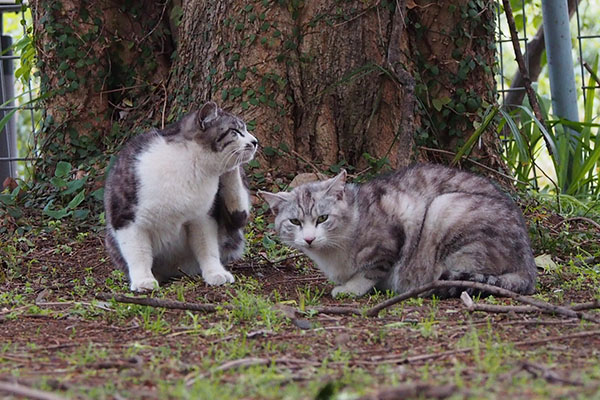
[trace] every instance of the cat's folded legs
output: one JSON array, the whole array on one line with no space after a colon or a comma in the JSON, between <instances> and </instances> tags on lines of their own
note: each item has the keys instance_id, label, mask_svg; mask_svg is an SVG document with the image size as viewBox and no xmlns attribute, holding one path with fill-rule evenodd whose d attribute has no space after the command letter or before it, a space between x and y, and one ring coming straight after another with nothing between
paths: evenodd
<instances>
[{"instance_id":1,"label":"cat's folded legs","mask_svg":"<svg viewBox=\"0 0 600 400\"><path fill-rule=\"evenodd\" d=\"M189 225L189 242L202 272L202 276L206 283L210 285L221 285L227 283L231 283L235 280L232 274L226 270L221 263L219 254L218 235L218 226L215 220L207 216L208 217L192 221Z\"/></svg>"},{"instance_id":2,"label":"cat's folded legs","mask_svg":"<svg viewBox=\"0 0 600 400\"><path fill-rule=\"evenodd\" d=\"M118 243L123 258L127 264L130 281L130 290L139 292L152 290L158 287L158 283L153 275L152 270L153 255L151 242L148 232L132 224L115 232L115 237Z\"/></svg>"},{"instance_id":3,"label":"cat's folded legs","mask_svg":"<svg viewBox=\"0 0 600 400\"><path fill-rule=\"evenodd\" d=\"M366 277L364 273L360 272L356 274L342 285L334 287L332 291L332 297L336 297L339 295L346 294L354 296L362 296L367 293L375 286L376 282L373 280Z\"/></svg>"}]
</instances>

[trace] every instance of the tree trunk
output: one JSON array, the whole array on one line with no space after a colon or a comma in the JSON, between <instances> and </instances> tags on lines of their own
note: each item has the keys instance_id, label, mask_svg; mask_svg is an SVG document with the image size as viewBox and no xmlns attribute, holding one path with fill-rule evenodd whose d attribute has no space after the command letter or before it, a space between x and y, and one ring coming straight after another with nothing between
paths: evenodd
<instances>
[{"instance_id":1,"label":"tree trunk","mask_svg":"<svg viewBox=\"0 0 600 400\"><path fill-rule=\"evenodd\" d=\"M162 126L210 99L243 116L262 143L261 166L292 173L306 168L335 170L343 165L360 168L378 167L388 162L393 166L404 165L417 158L431 158L438 154L420 150L434 147L452 152L472 133L487 104L494 103L493 58L493 4L491 0L432 0L322 1L310 0L245 0L162 2L139 0L122 5L115 1L90 2L71 0L67 2L33 2L37 44L47 88L60 88L60 65L65 62L58 29L45 29L48 16L66 26L77 22L73 29L79 35L95 28L97 39L85 41L85 55L95 56L93 63L85 62L85 57L66 61L78 79L77 87L46 99L47 114L52 115L54 131L76 132L76 137L86 136L96 141L101 152L114 143L120 144L126 136L149 125ZM498 165L493 132L485 135L479 155ZM42 137L59 146L65 144L47 129ZM169 57L175 37L176 57Z\"/></svg>"},{"instance_id":2,"label":"tree trunk","mask_svg":"<svg viewBox=\"0 0 600 400\"><path fill-rule=\"evenodd\" d=\"M170 67L170 56L173 48L164 15L167 7L150 0L140 0L126 7L118 0L103 0L91 2L82 0L52 1L35 0L31 3L34 26L35 45L39 60L38 65L43 95L48 97L43 101L46 117L37 141L43 156L39 163L38 174L48 175L57 161L63 160L87 163L105 157L105 152L123 143L123 138L116 122L128 127L132 125L126 119L137 115L134 111L150 101L167 79Z\"/></svg>"}]
</instances>

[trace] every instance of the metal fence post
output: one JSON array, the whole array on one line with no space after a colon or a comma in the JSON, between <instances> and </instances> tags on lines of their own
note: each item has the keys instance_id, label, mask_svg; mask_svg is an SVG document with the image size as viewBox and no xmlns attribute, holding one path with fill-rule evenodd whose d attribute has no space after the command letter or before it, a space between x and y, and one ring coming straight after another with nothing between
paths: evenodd
<instances>
[{"instance_id":1,"label":"metal fence post","mask_svg":"<svg viewBox=\"0 0 600 400\"><path fill-rule=\"evenodd\" d=\"M17 157L16 128L16 120L14 114L0 131L0 159L5 158L8 160L0 161L0 186L7 177L17 177L17 166L16 161L10 159ZM14 98L14 86L13 63L12 59L3 58L1 61L0 69L2 73L0 77L1 81L0 100L0 104L3 104L0 114L1 119L10 111L7 111L8 107L14 107L14 100L9 103L5 104L4 103ZM11 48L12 38L9 36L1 35L0 49L5 52L3 56L12 56L12 50L5 51ZM1 21L0 24L0 33L2 26ZM0 12L0 22L2 14Z\"/></svg>"},{"instance_id":2,"label":"metal fence post","mask_svg":"<svg viewBox=\"0 0 600 400\"><path fill-rule=\"evenodd\" d=\"M558 116L573 121L579 121L578 113L577 96L572 55L572 49L568 7L567 0L542 0L543 25L545 38L545 44L549 70L553 112Z\"/></svg>"}]
</instances>

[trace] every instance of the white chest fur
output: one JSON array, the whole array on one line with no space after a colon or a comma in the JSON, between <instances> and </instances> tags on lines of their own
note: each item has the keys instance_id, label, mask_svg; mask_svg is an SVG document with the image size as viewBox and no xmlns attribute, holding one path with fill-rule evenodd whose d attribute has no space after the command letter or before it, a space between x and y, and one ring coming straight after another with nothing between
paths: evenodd
<instances>
[{"instance_id":1,"label":"white chest fur","mask_svg":"<svg viewBox=\"0 0 600 400\"><path fill-rule=\"evenodd\" d=\"M136 222L153 229L166 230L179 230L180 226L189 220L205 216L209 212L218 188L219 177L210 154L202 154L207 151L186 143L167 143L161 138L152 144L150 148L140 156L137 168L137 172L139 179L139 185L136 214Z\"/></svg>"},{"instance_id":2,"label":"white chest fur","mask_svg":"<svg viewBox=\"0 0 600 400\"><path fill-rule=\"evenodd\" d=\"M356 272L349 252L336 249L329 249L317 250L304 249L305 253L316 263L318 267L329 279L338 284L344 283L353 276Z\"/></svg>"}]
</instances>

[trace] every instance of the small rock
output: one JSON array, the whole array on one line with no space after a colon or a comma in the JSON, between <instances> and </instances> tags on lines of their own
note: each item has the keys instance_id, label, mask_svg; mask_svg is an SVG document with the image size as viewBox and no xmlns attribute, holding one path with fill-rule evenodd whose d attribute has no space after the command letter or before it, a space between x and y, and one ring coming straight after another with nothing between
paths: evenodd
<instances>
[{"instance_id":1,"label":"small rock","mask_svg":"<svg viewBox=\"0 0 600 400\"><path fill-rule=\"evenodd\" d=\"M306 183L317 181L321 181L329 178L325 175L320 173L301 173L296 175L290 184L288 188L292 189Z\"/></svg>"}]
</instances>

